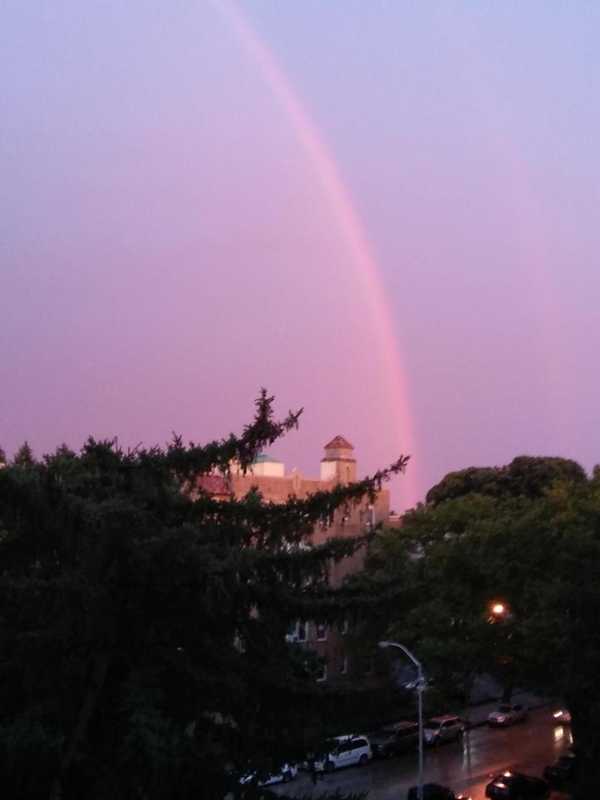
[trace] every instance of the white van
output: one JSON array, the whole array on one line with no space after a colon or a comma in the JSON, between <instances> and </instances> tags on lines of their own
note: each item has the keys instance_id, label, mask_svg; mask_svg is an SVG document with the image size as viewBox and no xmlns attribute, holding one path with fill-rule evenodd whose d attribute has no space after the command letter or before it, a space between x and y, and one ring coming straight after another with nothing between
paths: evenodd
<instances>
[{"instance_id":1,"label":"white van","mask_svg":"<svg viewBox=\"0 0 600 800\"><path fill-rule=\"evenodd\" d=\"M315 763L315 767L316 771L324 771L329 772L339 768L355 765L366 765L372 758L372 751L370 743L367 737L362 735L339 736L332 740L333 747L324 759Z\"/></svg>"}]
</instances>

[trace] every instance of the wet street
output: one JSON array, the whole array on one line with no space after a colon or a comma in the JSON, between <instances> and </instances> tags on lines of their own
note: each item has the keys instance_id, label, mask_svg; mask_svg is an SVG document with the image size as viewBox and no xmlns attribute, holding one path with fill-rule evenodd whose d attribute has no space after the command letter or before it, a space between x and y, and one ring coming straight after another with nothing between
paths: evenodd
<instances>
[{"instance_id":1,"label":"wet street","mask_svg":"<svg viewBox=\"0 0 600 800\"><path fill-rule=\"evenodd\" d=\"M448 744L425 751L425 781L440 783L471 796L475 800L484 800L484 791L490 775L509 768L540 776L545 765L553 762L570 744L570 728L555 725L549 708L531 712L526 722L504 729L476 728L465 734L463 742ZM385 761L374 761L365 768L353 767L324 776L315 787L305 773L300 773L294 783L281 787L273 787L278 793L300 796L313 791L334 790L338 788L344 792L369 791L368 800L405 800L409 787L417 783L417 753L398 758ZM561 794L556 793L553 797L560 798Z\"/></svg>"}]
</instances>

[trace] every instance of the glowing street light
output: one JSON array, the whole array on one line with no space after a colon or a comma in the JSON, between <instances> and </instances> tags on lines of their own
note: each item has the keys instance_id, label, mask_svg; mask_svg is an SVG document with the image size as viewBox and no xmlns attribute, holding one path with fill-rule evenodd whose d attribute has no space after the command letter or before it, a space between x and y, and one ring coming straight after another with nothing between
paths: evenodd
<instances>
[{"instance_id":1,"label":"glowing street light","mask_svg":"<svg viewBox=\"0 0 600 800\"><path fill-rule=\"evenodd\" d=\"M507 609L504 603L500 602L497 602L492 604L491 608L491 612L494 617L502 617L507 613Z\"/></svg>"}]
</instances>

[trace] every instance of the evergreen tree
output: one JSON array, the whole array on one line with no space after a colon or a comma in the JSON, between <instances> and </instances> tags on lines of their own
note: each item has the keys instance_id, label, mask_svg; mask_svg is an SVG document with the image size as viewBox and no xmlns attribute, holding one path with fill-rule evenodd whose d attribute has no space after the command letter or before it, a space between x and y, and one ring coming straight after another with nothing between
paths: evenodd
<instances>
[{"instance_id":1,"label":"evergreen tree","mask_svg":"<svg viewBox=\"0 0 600 800\"><path fill-rule=\"evenodd\" d=\"M17 467L28 468L34 466L35 462L33 452L28 442L26 440L17 451L13 459L13 465Z\"/></svg>"},{"instance_id":2,"label":"evergreen tree","mask_svg":"<svg viewBox=\"0 0 600 800\"><path fill-rule=\"evenodd\" d=\"M240 435L201 446L175 439L169 447L123 451L113 442L88 441L79 455L62 450L25 470L16 465L0 471L0 672L0 771L6 796L33 798L145 798L218 798L242 792L238 776L253 768L259 776L317 746L323 734L323 690L315 682L314 661L285 638L291 623L298 619L342 619L350 602L328 585L330 564L352 554L363 542L341 537L316 546L310 537L315 525L325 524L336 510L374 493L389 476L405 469L406 457L369 479L280 505L265 503L256 491L241 500L222 502L195 490L198 476L226 469L233 459L246 468L260 450L297 425L299 414L291 412L282 423L273 420L272 399L262 392L254 420Z\"/></svg>"}]
</instances>

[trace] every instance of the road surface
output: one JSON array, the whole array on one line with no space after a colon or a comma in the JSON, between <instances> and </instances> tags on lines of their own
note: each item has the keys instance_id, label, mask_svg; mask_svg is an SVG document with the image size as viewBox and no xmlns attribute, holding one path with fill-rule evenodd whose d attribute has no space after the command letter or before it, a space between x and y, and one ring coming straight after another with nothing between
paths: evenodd
<instances>
[{"instance_id":1,"label":"road surface","mask_svg":"<svg viewBox=\"0 0 600 800\"><path fill-rule=\"evenodd\" d=\"M555 725L549 708L531 712L526 722L508 728L491 729L486 726L475 728L465 734L463 742L446 744L425 751L425 781L440 783L470 796L475 800L484 800L484 791L490 775L509 768L540 776L545 765L553 762L571 743L570 728ZM313 791L318 794L325 790L348 792L368 791L368 800L405 800L408 788L417 782L417 752L384 761L374 761L365 767L351 767L326 775L314 786L306 773L301 772L293 783L273 788L277 793L292 796L302 796ZM553 797L560 798L561 794L556 793Z\"/></svg>"}]
</instances>

